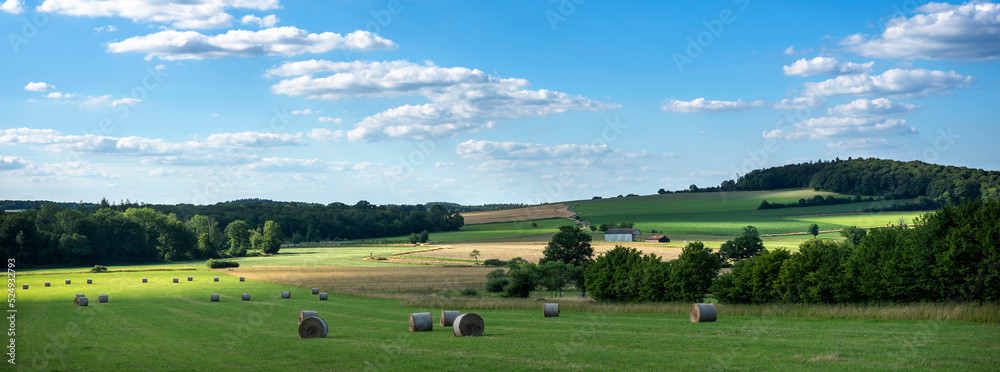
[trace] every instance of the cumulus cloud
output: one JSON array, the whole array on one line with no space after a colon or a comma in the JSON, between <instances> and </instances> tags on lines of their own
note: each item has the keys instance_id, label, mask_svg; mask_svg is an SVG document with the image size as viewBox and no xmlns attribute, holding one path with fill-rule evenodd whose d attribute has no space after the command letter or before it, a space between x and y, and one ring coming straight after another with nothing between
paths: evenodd
<instances>
[{"instance_id":1,"label":"cumulus cloud","mask_svg":"<svg viewBox=\"0 0 1000 372\"><path fill-rule=\"evenodd\" d=\"M293 115L311 115L315 113L318 113L318 111L314 111L310 109L306 108L308 109L300 110L294 110L290 113Z\"/></svg>"},{"instance_id":2,"label":"cumulus cloud","mask_svg":"<svg viewBox=\"0 0 1000 372\"><path fill-rule=\"evenodd\" d=\"M309 159L281 158L277 157L261 158L260 161L247 166L248 169L260 171L306 172L342 171L350 165L348 162L333 162L321 160L317 158Z\"/></svg>"},{"instance_id":3,"label":"cumulus cloud","mask_svg":"<svg viewBox=\"0 0 1000 372\"><path fill-rule=\"evenodd\" d=\"M272 27L277 24L280 20L277 16L272 14L264 17L263 18L252 15L247 15L241 18L241 24L253 24L260 28Z\"/></svg>"},{"instance_id":4,"label":"cumulus cloud","mask_svg":"<svg viewBox=\"0 0 1000 372\"><path fill-rule=\"evenodd\" d=\"M106 25L108 26L103 26L94 28L94 31L99 32L115 32L118 30L116 26L110 25Z\"/></svg>"},{"instance_id":5,"label":"cumulus cloud","mask_svg":"<svg viewBox=\"0 0 1000 372\"><path fill-rule=\"evenodd\" d=\"M754 107L762 106L764 102L759 100L755 101L746 102L739 99L736 101L728 101L708 100L704 98L699 98L689 101L685 101L670 99L664 100L661 106L661 110L669 112L694 113L711 113L733 111L744 111Z\"/></svg>"},{"instance_id":6,"label":"cumulus cloud","mask_svg":"<svg viewBox=\"0 0 1000 372\"><path fill-rule=\"evenodd\" d=\"M796 53L794 46L788 46L783 52L784 55L795 55Z\"/></svg>"},{"instance_id":7,"label":"cumulus cloud","mask_svg":"<svg viewBox=\"0 0 1000 372\"><path fill-rule=\"evenodd\" d=\"M29 162L19 157L14 156L10 156L0 155L0 171L12 170L25 168L29 163Z\"/></svg>"},{"instance_id":8,"label":"cumulus cloud","mask_svg":"<svg viewBox=\"0 0 1000 372\"><path fill-rule=\"evenodd\" d=\"M917 14L909 18L899 17L891 19L887 24L884 32L869 39L856 35L850 36L851 42L842 44L849 45L849 50L868 57L879 58L925 59L934 60L950 59L957 60L990 60L1000 58L1000 42L997 41L1000 34L1000 4L977 1L962 4L928 3L916 9Z\"/></svg>"},{"instance_id":9,"label":"cumulus cloud","mask_svg":"<svg viewBox=\"0 0 1000 372\"><path fill-rule=\"evenodd\" d=\"M851 95L866 96L886 96L906 98L917 98L935 94L946 94L953 90L964 88L976 83L976 78L969 76L961 75L953 71L948 72L936 70L916 69L891 69L879 75L870 75L866 73L855 75L844 75L821 82L811 82L805 83L806 95L819 96Z\"/></svg>"},{"instance_id":10,"label":"cumulus cloud","mask_svg":"<svg viewBox=\"0 0 1000 372\"><path fill-rule=\"evenodd\" d=\"M479 130L493 127L497 119L544 116L550 114L581 110L596 111L615 108L619 105L596 102L587 98L544 89L536 90L526 89L529 84L525 79L495 77L478 70L461 67L439 67L430 63L418 64L406 61L376 62L363 61L341 62L311 60L286 63L268 70L265 77L291 77L280 81L270 88L273 93L317 99L334 100L349 97L378 97L421 96L431 102L417 105L409 104L389 109L364 118L347 135L349 140L366 142L399 138L422 140L446 138L458 132ZM316 76L321 73L329 75Z\"/></svg>"},{"instance_id":11,"label":"cumulus cloud","mask_svg":"<svg viewBox=\"0 0 1000 372\"><path fill-rule=\"evenodd\" d=\"M439 161L434 164L435 167L443 168L441 167L451 167L455 165L455 164L456 163L452 162Z\"/></svg>"},{"instance_id":12,"label":"cumulus cloud","mask_svg":"<svg viewBox=\"0 0 1000 372\"><path fill-rule=\"evenodd\" d=\"M787 99L783 99L775 103L773 107L777 109L795 109L819 107L825 105L826 100L821 97L809 96L803 96L801 97L796 97Z\"/></svg>"},{"instance_id":13,"label":"cumulus cloud","mask_svg":"<svg viewBox=\"0 0 1000 372\"><path fill-rule=\"evenodd\" d=\"M869 116L883 116L903 113L921 108L922 107L916 105L892 101L886 98L868 99L861 98L851 102L833 107L828 109L828 114L836 116L862 117Z\"/></svg>"},{"instance_id":14,"label":"cumulus cloud","mask_svg":"<svg viewBox=\"0 0 1000 372\"><path fill-rule=\"evenodd\" d=\"M308 137L322 142L334 141L338 141L344 136L344 132L342 130L338 130L334 131L329 129L323 128L317 128L309 131Z\"/></svg>"},{"instance_id":15,"label":"cumulus cloud","mask_svg":"<svg viewBox=\"0 0 1000 372\"><path fill-rule=\"evenodd\" d=\"M576 168L589 165L596 162L622 164L626 161L648 155L645 151L634 152L612 149L606 145L570 144L558 144L554 145L516 142L504 142L480 140L468 140L456 146L455 153L463 158L482 160L480 164L471 168L485 171L502 170L520 170L533 168L558 166Z\"/></svg>"},{"instance_id":16,"label":"cumulus cloud","mask_svg":"<svg viewBox=\"0 0 1000 372\"><path fill-rule=\"evenodd\" d=\"M44 82L29 82L23 89L28 91L41 92L46 92L50 90L55 89L55 86Z\"/></svg>"},{"instance_id":17,"label":"cumulus cloud","mask_svg":"<svg viewBox=\"0 0 1000 372\"><path fill-rule=\"evenodd\" d=\"M319 117L318 120L319 122L324 123L342 124L343 123L343 119L341 118L327 117Z\"/></svg>"},{"instance_id":18,"label":"cumulus cloud","mask_svg":"<svg viewBox=\"0 0 1000 372\"><path fill-rule=\"evenodd\" d=\"M816 57L809 60L802 58L787 66L783 66L783 71L785 75L794 76L807 76L823 74L826 75L840 75L866 73L870 73L875 62L869 62L861 64L850 62L841 62L834 58L824 57Z\"/></svg>"},{"instance_id":19,"label":"cumulus cloud","mask_svg":"<svg viewBox=\"0 0 1000 372\"><path fill-rule=\"evenodd\" d=\"M52 92L45 96L46 98L55 99L67 99L75 97L77 95L74 93Z\"/></svg>"},{"instance_id":20,"label":"cumulus cloud","mask_svg":"<svg viewBox=\"0 0 1000 372\"><path fill-rule=\"evenodd\" d=\"M167 30L147 35L134 37L118 42L108 43L108 52L117 53L135 52L146 53L146 59L156 58L167 60L176 60L217 58L237 56L290 56L308 53L321 53L336 49L371 50L384 50L396 48L396 44L389 40L367 31L355 31L345 36L337 33L327 32L317 34L289 26L263 29L258 31L240 30L231 30L223 34L213 35L205 35L195 31L185 31Z\"/></svg>"},{"instance_id":21,"label":"cumulus cloud","mask_svg":"<svg viewBox=\"0 0 1000 372\"><path fill-rule=\"evenodd\" d=\"M22 0L7 0L0 4L0 11L2 11L13 14L21 14L23 11Z\"/></svg>"},{"instance_id":22,"label":"cumulus cloud","mask_svg":"<svg viewBox=\"0 0 1000 372\"><path fill-rule=\"evenodd\" d=\"M904 119L888 119L837 117L819 117L809 119L793 124L790 129L777 129L763 132L763 137L789 140L818 139L825 139L833 137L883 136L917 134L916 129L907 125Z\"/></svg>"},{"instance_id":23,"label":"cumulus cloud","mask_svg":"<svg viewBox=\"0 0 1000 372\"><path fill-rule=\"evenodd\" d=\"M50 12L75 16L96 17L119 17L128 18L136 22L153 22L169 24L172 28L187 29L217 28L229 26L235 18L225 11L229 9L264 10L278 9L279 5L278 0L90 0L45 0L37 9L42 12Z\"/></svg>"},{"instance_id":24,"label":"cumulus cloud","mask_svg":"<svg viewBox=\"0 0 1000 372\"><path fill-rule=\"evenodd\" d=\"M123 105L133 105L143 102L139 99L133 98L120 98L122 99L115 100L111 102L111 106L113 107L117 107Z\"/></svg>"}]
</instances>

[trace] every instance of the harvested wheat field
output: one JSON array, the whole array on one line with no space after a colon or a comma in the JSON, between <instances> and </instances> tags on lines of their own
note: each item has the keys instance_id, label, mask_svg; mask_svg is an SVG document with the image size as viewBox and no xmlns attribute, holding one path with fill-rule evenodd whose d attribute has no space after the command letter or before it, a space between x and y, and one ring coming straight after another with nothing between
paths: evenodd
<instances>
[{"instance_id":1,"label":"harvested wheat field","mask_svg":"<svg viewBox=\"0 0 1000 372\"><path fill-rule=\"evenodd\" d=\"M574 215L565 204L549 204L545 205L511 209L476 212L461 213L464 219L465 225L505 222L524 221L553 218L568 218Z\"/></svg>"},{"instance_id":2,"label":"harvested wheat field","mask_svg":"<svg viewBox=\"0 0 1000 372\"><path fill-rule=\"evenodd\" d=\"M490 259L508 260L516 257L520 257L530 262L538 262L543 256L546 243L529 242L519 243L514 242L496 244L482 243L453 244L438 246L442 249L399 255L399 257L419 257L469 260L471 251L476 250L480 252L479 261ZM646 254L653 253L667 260L676 259L680 254L683 248L661 246L663 245L634 242L626 245L635 248ZM592 242L595 257L608 251L615 247L615 242Z\"/></svg>"},{"instance_id":3,"label":"harvested wheat field","mask_svg":"<svg viewBox=\"0 0 1000 372\"><path fill-rule=\"evenodd\" d=\"M328 292L379 290L394 291L431 291L447 289L462 289L466 287L483 288L486 283L486 274L494 268L484 267L438 267L428 266L408 267L262 267L240 268L232 272L224 271L233 275L243 276L249 279L309 288L315 287Z\"/></svg>"}]
</instances>

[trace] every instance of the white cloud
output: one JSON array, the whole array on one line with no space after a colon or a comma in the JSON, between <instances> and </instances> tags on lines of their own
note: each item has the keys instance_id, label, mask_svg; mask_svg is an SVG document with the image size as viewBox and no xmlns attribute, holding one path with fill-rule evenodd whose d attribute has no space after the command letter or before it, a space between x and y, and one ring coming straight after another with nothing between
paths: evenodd
<instances>
[{"instance_id":1,"label":"white cloud","mask_svg":"<svg viewBox=\"0 0 1000 372\"><path fill-rule=\"evenodd\" d=\"M460 67L438 67L429 62L422 65L406 61L374 62L363 61L339 62L310 60L286 63L267 71L264 76L299 76L280 81L271 87L272 93L333 100L349 97L379 97L422 96L430 103L395 107L364 118L347 135L349 140L366 142L399 138L422 140L447 138L458 132L479 130L493 127L497 119L543 116L580 110L595 111L616 108L620 105L600 103L587 98L549 90L529 90L526 79L493 77L479 70ZM329 72L333 74L319 77L312 75Z\"/></svg>"},{"instance_id":2,"label":"white cloud","mask_svg":"<svg viewBox=\"0 0 1000 372\"><path fill-rule=\"evenodd\" d=\"M0 6L0 11L2 11L13 14L21 14L23 11L22 0L5 0Z\"/></svg>"},{"instance_id":3,"label":"white cloud","mask_svg":"<svg viewBox=\"0 0 1000 372\"><path fill-rule=\"evenodd\" d=\"M849 103L836 106L828 109L828 114L836 116L861 117L870 116L883 116L902 113L921 108L920 106L904 103L894 102L886 98L879 98L870 100L862 98L853 101Z\"/></svg>"},{"instance_id":4,"label":"white cloud","mask_svg":"<svg viewBox=\"0 0 1000 372\"><path fill-rule=\"evenodd\" d=\"M600 155L613 151L606 145L579 145L573 144L551 145L513 142L502 142L479 140L468 140L456 146L456 153L463 158L524 159L534 159L566 157L584 155Z\"/></svg>"},{"instance_id":5,"label":"white cloud","mask_svg":"<svg viewBox=\"0 0 1000 372\"><path fill-rule=\"evenodd\" d=\"M108 43L108 51L114 53L136 52L147 53L146 58L150 59L154 57L165 60L175 60L217 58L236 56L290 56L308 53L321 53L336 49L373 50L384 50L396 48L396 44L368 31L356 31L344 36L338 33L326 32L319 34L312 33L290 26L253 31L243 30L231 30L223 34L209 36L193 31L167 30L148 35L132 37L123 41Z\"/></svg>"},{"instance_id":6,"label":"white cloud","mask_svg":"<svg viewBox=\"0 0 1000 372\"><path fill-rule=\"evenodd\" d=\"M143 102L139 99L133 98L120 98L122 99L115 100L111 102L111 106L113 107L117 107L123 105L133 105Z\"/></svg>"},{"instance_id":7,"label":"white cloud","mask_svg":"<svg viewBox=\"0 0 1000 372\"><path fill-rule=\"evenodd\" d=\"M281 158L277 157L261 158L260 161L247 166L250 170L266 171L303 172L315 172L338 171L346 169L350 164L346 162L334 162L324 161L317 158L309 159Z\"/></svg>"},{"instance_id":8,"label":"white cloud","mask_svg":"<svg viewBox=\"0 0 1000 372\"><path fill-rule=\"evenodd\" d=\"M729 101L707 100L704 98L698 98L690 101L683 101L671 99L664 100L661 106L661 110L669 112L694 113L711 113L733 111L741 111L748 110L753 107L763 106L764 102L759 100L755 101L746 102L739 99L736 101Z\"/></svg>"},{"instance_id":9,"label":"white cloud","mask_svg":"<svg viewBox=\"0 0 1000 372\"><path fill-rule=\"evenodd\" d=\"M29 82L23 89L28 91L41 92L46 92L50 90L55 89L55 86L44 82Z\"/></svg>"},{"instance_id":10,"label":"white cloud","mask_svg":"<svg viewBox=\"0 0 1000 372\"><path fill-rule=\"evenodd\" d=\"M854 34L846 37L839 42L840 45L849 46L855 45L859 44L863 42L867 39L867 35L859 34Z\"/></svg>"},{"instance_id":11,"label":"white cloud","mask_svg":"<svg viewBox=\"0 0 1000 372\"><path fill-rule=\"evenodd\" d=\"M456 163L452 162L439 161L434 164L435 167L443 168L444 167L451 167L455 165L455 164Z\"/></svg>"},{"instance_id":12,"label":"white cloud","mask_svg":"<svg viewBox=\"0 0 1000 372\"><path fill-rule=\"evenodd\" d=\"M380 163L368 162L361 162L352 166L351 169L357 171L362 171L381 165Z\"/></svg>"},{"instance_id":13,"label":"white cloud","mask_svg":"<svg viewBox=\"0 0 1000 372\"><path fill-rule=\"evenodd\" d=\"M108 26L103 26L94 28L94 31L99 32L114 32L118 31L117 27L116 27L112 25L106 25Z\"/></svg>"},{"instance_id":14,"label":"white cloud","mask_svg":"<svg viewBox=\"0 0 1000 372\"><path fill-rule=\"evenodd\" d=\"M104 95L100 96L88 96L79 103L80 107L85 108L92 108L111 104L111 95Z\"/></svg>"},{"instance_id":15,"label":"white cloud","mask_svg":"<svg viewBox=\"0 0 1000 372\"><path fill-rule=\"evenodd\" d=\"M14 156L10 156L0 155L0 171L12 170L26 168L29 164L29 162L19 157Z\"/></svg>"},{"instance_id":16,"label":"white cloud","mask_svg":"<svg viewBox=\"0 0 1000 372\"><path fill-rule=\"evenodd\" d=\"M318 111L314 111L310 109L306 108L308 109L300 110L294 110L290 113L293 115L311 115L315 113L318 113Z\"/></svg>"},{"instance_id":17,"label":"white cloud","mask_svg":"<svg viewBox=\"0 0 1000 372\"><path fill-rule=\"evenodd\" d=\"M37 9L42 12L53 12L67 15L93 17L118 17L129 18L136 22L147 22L168 23L172 28L189 29L228 27L235 18L226 12L226 8L256 10L270 10L279 8L278 0L97 0L45 0Z\"/></svg>"},{"instance_id":18,"label":"white cloud","mask_svg":"<svg viewBox=\"0 0 1000 372\"><path fill-rule=\"evenodd\" d=\"M161 167L150 171L147 174L150 176L157 177L167 175L171 175L175 173L175 172L171 170L167 170Z\"/></svg>"},{"instance_id":19,"label":"white cloud","mask_svg":"<svg viewBox=\"0 0 1000 372\"><path fill-rule=\"evenodd\" d=\"M783 66L783 71L785 75L794 76L808 76L821 74L830 75L840 75L866 73L870 73L875 62L869 62L861 64L850 62L841 62L834 58L824 57L816 57L809 60L803 58L798 60L788 66Z\"/></svg>"},{"instance_id":20,"label":"white cloud","mask_svg":"<svg viewBox=\"0 0 1000 372\"><path fill-rule=\"evenodd\" d=\"M335 131L324 128L318 128L310 130L308 137L322 142L334 141L338 141L344 136L344 132L341 130L337 130Z\"/></svg>"},{"instance_id":21,"label":"white cloud","mask_svg":"<svg viewBox=\"0 0 1000 372\"><path fill-rule=\"evenodd\" d=\"M324 117L319 117L318 120L319 122L324 123L342 124L343 123L343 119L342 118Z\"/></svg>"},{"instance_id":22,"label":"white cloud","mask_svg":"<svg viewBox=\"0 0 1000 372\"><path fill-rule=\"evenodd\" d=\"M777 109L795 109L819 107L825 105L826 100L821 97L811 96L803 96L789 99L783 99L775 103L773 107Z\"/></svg>"},{"instance_id":23,"label":"white cloud","mask_svg":"<svg viewBox=\"0 0 1000 372\"><path fill-rule=\"evenodd\" d=\"M960 75L953 71L947 72L935 70L915 69L911 70L901 69L891 69L879 75L860 74L839 76L835 78L820 82L809 82L804 84L807 95L818 96L850 95L869 96L887 96L907 98L916 98L934 94L945 94L955 89L964 88L976 83L976 79L970 76Z\"/></svg>"},{"instance_id":24,"label":"white cloud","mask_svg":"<svg viewBox=\"0 0 1000 372\"><path fill-rule=\"evenodd\" d=\"M978 1L972 1L964 4L928 3L916 9L917 14L909 18L899 17L890 20L887 24L884 32L871 39L852 37L849 50L868 57L878 58L979 60L988 60L1000 58L1000 43L997 38L1000 33L1000 4Z\"/></svg>"},{"instance_id":25,"label":"white cloud","mask_svg":"<svg viewBox=\"0 0 1000 372\"><path fill-rule=\"evenodd\" d=\"M67 99L75 97L77 95L74 93L52 92L45 96L46 98L55 99Z\"/></svg>"},{"instance_id":26,"label":"white cloud","mask_svg":"<svg viewBox=\"0 0 1000 372\"><path fill-rule=\"evenodd\" d=\"M796 51L793 46L790 46L784 50L783 53L785 55L792 55L796 54Z\"/></svg>"},{"instance_id":27,"label":"white cloud","mask_svg":"<svg viewBox=\"0 0 1000 372\"><path fill-rule=\"evenodd\" d=\"M162 65L157 65L155 66L155 70L161 71L166 69L166 66L161 64Z\"/></svg>"},{"instance_id":28,"label":"white cloud","mask_svg":"<svg viewBox=\"0 0 1000 372\"><path fill-rule=\"evenodd\" d=\"M252 15L247 15L241 18L241 24L254 24L261 28L272 27L277 24L280 20L277 16L272 14L264 17L263 18Z\"/></svg>"},{"instance_id":29,"label":"white cloud","mask_svg":"<svg viewBox=\"0 0 1000 372\"><path fill-rule=\"evenodd\" d=\"M873 118L827 117L819 117L809 119L793 124L790 130L779 129L763 132L763 138L775 138L788 140L819 139L825 139L833 137L874 136L883 136L916 134L916 129L907 125L904 119L889 119L881 120Z\"/></svg>"}]
</instances>

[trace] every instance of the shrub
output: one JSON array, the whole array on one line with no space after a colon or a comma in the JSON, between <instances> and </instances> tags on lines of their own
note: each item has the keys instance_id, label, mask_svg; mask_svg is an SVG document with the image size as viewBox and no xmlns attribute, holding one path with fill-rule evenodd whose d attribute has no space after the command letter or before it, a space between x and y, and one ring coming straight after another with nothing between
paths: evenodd
<instances>
[{"instance_id":1,"label":"shrub","mask_svg":"<svg viewBox=\"0 0 1000 372\"><path fill-rule=\"evenodd\" d=\"M97 273L104 273L108 272L108 268L106 266L102 265L95 265L90 271L90 272Z\"/></svg>"},{"instance_id":2,"label":"shrub","mask_svg":"<svg viewBox=\"0 0 1000 372\"><path fill-rule=\"evenodd\" d=\"M483 265L485 266L498 267L503 267L507 265L507 262L499 259L487 259L483 261Z\"/></svg>"},{"instance_id":3,"label":"shrub","mask_svg":"<svg viewBox=\"0 0 1000 372\"><path fill-rule=\"evenodd\" d=\"M505 270L503 269L495 269L487 274L486 277L488 280L492 280L498 278L506 278L507 274Z\"/></svg>"},{"instance_id":4,"label":"shrub","mask_svg":"<svg viewBox=\"0 0 1000 372\"><path fill-rule=\"evenodd\" d=\"M206 264L207 268L239 268L239 263L235 261L221 260L209 259Z\"/></svg>"},{"instance_id":5,"label":"shrub","mask_svg":"<svg viewBox=\"0 0 1000 372\"><path fill-rule=\"evenodd\" d=\"M497 293L503 291L505 287L509 284L509 280L505 277L496 278L492 279L487 283L486 288L487 292Z\"/></svg>"},{"instance_id":6,"label":"shrub","mask_svg":"<svg viewBox=\"0 0 1000 372\"><path fill-rule=\"evenodd\" d=\"M478 293L476 289L469 287L467 287L462 290L460 294L463 296L474 296L478 295Z\"/></svg>"},{"instance_id":7,"label":"shrub","mask_svg":"<svg viewBox=\"0 0 1000 372\"><path fill-rule=\"evenodd\" d=\"M505 286L502 295L505 297L517 297L526 298L530 296L530 292L537 287L538 278L536 265L532 263L523 263L509 269L508 276L509 284Z\"/></svg>"},{"instance_id":8,"label":"shrub","mask_svg":"<svg viewBox=\"0 0 1000 372\"><path fill-rule=\"evenodd\" d=\"M631 302L639 300L642 270L641 263L643 259L642 253L633 248L618 246L600 256L585 269L585 287L598 302Z\"/></svg>"}]
</instances>

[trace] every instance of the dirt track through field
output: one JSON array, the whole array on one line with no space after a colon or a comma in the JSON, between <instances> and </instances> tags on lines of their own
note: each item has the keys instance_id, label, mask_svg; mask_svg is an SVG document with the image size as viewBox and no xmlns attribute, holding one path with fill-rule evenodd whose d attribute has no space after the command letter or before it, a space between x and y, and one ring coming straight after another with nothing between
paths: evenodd
<instances>
[{"instance_id":1,"label":"dirt track through field","mask_svg":"<svg viewBox=\"0 0 1000 372\"><path fill-rule=\"evenodd\" d=\"M522 208L477 212L461 213L467 225L490 223L523 221L552 218L568 218L574 215L565 204L549 204Z\"/></svg>"}]
</instances>

